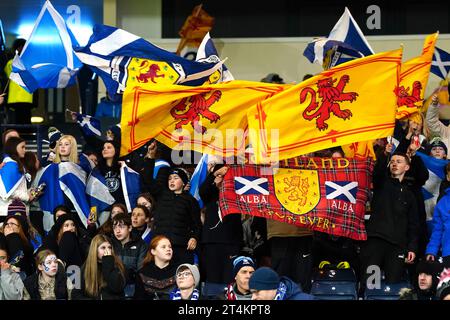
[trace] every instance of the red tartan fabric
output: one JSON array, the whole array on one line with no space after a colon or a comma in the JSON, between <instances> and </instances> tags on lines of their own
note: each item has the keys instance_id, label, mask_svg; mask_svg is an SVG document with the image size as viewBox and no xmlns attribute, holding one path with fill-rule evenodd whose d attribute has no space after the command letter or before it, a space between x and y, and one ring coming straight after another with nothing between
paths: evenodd
<instances>
[{"instance_id":1,"label":"red tartan fabric","mask_svg":"<svg viewBox=\"0 0 450 320\"><path fill-rule=\"evenodd\" d=\"M220 198L219 203L222 216L235 213L248 214L281 221L338 236L348 237L357 240L367 240L364 223L365 206L369 193L373 163L371 158L362 160L342 158L320 158L298 157L292 159L281 161L278 168L256 165L232 165L226 175L220 191Z\"/></svg>"}]
</instances>

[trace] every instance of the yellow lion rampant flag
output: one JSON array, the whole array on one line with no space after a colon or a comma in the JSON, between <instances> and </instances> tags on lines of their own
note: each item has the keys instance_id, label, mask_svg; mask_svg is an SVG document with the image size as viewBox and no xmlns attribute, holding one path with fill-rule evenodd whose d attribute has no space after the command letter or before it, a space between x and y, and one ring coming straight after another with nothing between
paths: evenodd
<instances>
[{"instance_id":1,"label":"yellow lion rampant flag","mask_svg":"<svg viewBox=\"0 0 450 320\"><path fill-rule=\"evenodd\" d=\"M402 49L377 54L351 61L328 70L276 95L270 99L260 102L250 109L248 114L250 141L253 147L256 163L266 163L285 159L336 146L384 137L392 135L394 127L397 102L396 96L388 88L393 88L398 85L398 75L402 54Z\"/></svg>"},{"instance_id":2,"label":"yellow lion rampant flag","mask_svg":"<svg viewBox=\"0 0 450 320\"><path fill-rule=\"evenodd\" d=\"M121 155L127 154L137 149L154 137L171 148L177 150L193 150L204 153L226 157L244 154L248 141L247 109L259 102L293 86L246 81L231 81L212 85L196 87L178 86L156 86L152 89L137 86L131 87L126 87L124 95L121 122L122 136Z\"/></svg>"},{"instance_id":3,"label":"yellow lion rampant flag","mask_svg":"<svg viewBox=\"0 0 450 320\"><path fill-rule=\"evenodd\" d=\"M399 85L394 88L394 92L398 98L397 103L398 107L397 111L396 118L400 120L408 117L415 112L420 111L423 105L424 93L428 80L436 42L438 36L438 32L426 37L423 48L422 54L401 64L401 69Z\"/></svg>"}]
</instances>

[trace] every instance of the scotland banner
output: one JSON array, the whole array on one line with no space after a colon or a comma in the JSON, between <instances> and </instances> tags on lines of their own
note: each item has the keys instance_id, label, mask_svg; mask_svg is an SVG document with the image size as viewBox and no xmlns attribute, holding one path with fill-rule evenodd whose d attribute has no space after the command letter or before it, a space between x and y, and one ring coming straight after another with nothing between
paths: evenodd
<instances>
[{"instance_id":1,"label":"scotland banner","mask_svg":"<svg viewBox=\"0 0 450 320\"><path fill-rule=\"evenodd\" d=\"M367 240L364 223L365 205L370 191L371 173L373 166L372 158L360 159L335 158L299 157L279 162L279 167L272 167L253 165L231 165L225 177L220 192L219 203L222 216L238 213L262 217L279 221L337 236L347 237L356 240Z\"/></svg>"},{"instance_id":2,"label":"scotland banner","mask_svg":"<svg viewBox=\"0 0 450 320\"><path fill-rule=\"evenodd\" d=\"M222 62L216 63L202 63L185 59L156 46L145 40L124 30L109 26L96 24L93 29L93 34L85 47L75 48L76 54L81 61L90 66L92 70L102 78L109 94L113 97L124 92L126 86L139 86L145 88L150 88L155 85L166 84L181 84L191 86L201 85L209 81L209 76L222 67Z\"/></svg>"}]
</instances>

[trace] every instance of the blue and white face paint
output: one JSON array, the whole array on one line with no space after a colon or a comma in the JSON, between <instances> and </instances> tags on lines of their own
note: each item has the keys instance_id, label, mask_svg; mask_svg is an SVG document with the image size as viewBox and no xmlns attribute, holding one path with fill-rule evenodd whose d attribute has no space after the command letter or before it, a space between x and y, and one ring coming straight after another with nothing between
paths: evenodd
<instances>
[{"instance_id":1,"label":"blue and white face paint","mask_svg":"<svg viewBox=\"0 0 450 320\"><path fill-rule=\"evenodd\" d=\"M54 277L56 274L58 270L58 268L57 257L54 255L48 255L45 260L44 263L41 264L42 268L41 271L45 273L47 275L51 277Z\"/></svg>"}]
</instances>

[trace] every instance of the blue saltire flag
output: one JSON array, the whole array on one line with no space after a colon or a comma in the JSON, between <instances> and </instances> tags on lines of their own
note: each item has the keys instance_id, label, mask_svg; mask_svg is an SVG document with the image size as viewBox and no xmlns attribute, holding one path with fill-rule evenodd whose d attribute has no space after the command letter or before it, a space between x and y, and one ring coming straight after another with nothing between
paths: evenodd
<instances>
[{"instance_id":1,"label":"blue saltire flag","mask_svg":"<svg viewBox=\"0 0 450 320\"><path fill-rule=\"evenodd\" d=\"M96 136L101 137L101 124L100 120L91 116L83 114L77 113L76 112L77 121L85 135L88 136Z\"/></svg>"},{"instance_id":2,"label":"blue saltire flag","mask_svg":"<svg viewBox=\"0 0 450 320\"><path fill-rule=\"evenodd\" d=\"M342 41L332 40L325 38L319 38L308 44L303 54L311 63L320 63L325 69L329 69L342 62L344 59L348 61L353 59L360 58L364 56L363 54ZM325 55L330 54L328 58Z\"/></svg>"},{"instance_id":3,"label":"blue saltire flag","mask_svg":"<svg viewBox=\"0 0 450 320\"><path fill-rule=\"evenodd\" d=\"M75 84L77 73L82 66L81 62L74 54L72 45L78 46L78 43L63 19L48 0L43 6L37 19L30 37L26 42L20 55L14 57L10 79L15 82L29 92L33 92L39 88L63 88Z\"/></svg>"},{"instance_id":4,"label":"blue saltire flag","mask_svg":"<svg viewBox=\"0 0 450 320\"><path fill-rule=\"evenodd\" d=\"M431 72L443 79L446 79L450 71L450 53L447 52L437 47L435 47L431 68Z\"/></svg>"},{"instance_id":5,"label":"blue saltire flag","mask_svg":"<svg viewBox=\"0 0 450 320\"><path fill-rule=\"evenodd\" d=\"M87 173L77 164L70 162L62 162L58 164L54 163L50 164L38 172L33 185L36 186L46 182L46 187L44 192L39 198L39 205L44 214L43 222L45 231L49 231L53 224L53 211L57 206L65 203L64 195L70 200L84 225L87 226L87 220L89 217L92 204L99 205L94 200L102 201L110 205L113 201L109 193L105 194L105 187L100 183L95 183L91 181L91 185L96 187L89 189L86 183ZM105 209L99 206L96 212L100 212ZM98 221L102 221L99 216Z\"/></svg>"},{"instance_id":6,"label":"blue saltire flag","mask_svg":"<svg viewBox=\"0 0 450 320\"><path fill-rule=\"evenodd\" d=\"M24 174L19 171L19 167L16 161L8 156L6 156L3 161L4 165L0 169L0 197L4 199L9 198L25 179Z\"/></svg>"},{"instance_id":7,"label":"blue saltire flag","mask_svg":"<svg viewBox=\"0 0 450 320\"><path fill-rule=\"evenodd\" d=\"M439 188L442 181L445 177L445 168L449 160L437 159L420 152L417 152L416 155L419 155L429 172L429 178L426 182L422 189L422 193L424 197L425 208L427 215L427 220L431 220L433 216L433 213L439 193Z\"/></svg>"},{"instance_id":8,"label":"blue saltire flag","mask_svg":"<svg viewBox=\"0 0 450 320\"><path fill-rule=\"evenodd\" d=\"M335 40L343 43L348 46L341 56L337 57L334 66L351 60L355 58L351 55L355 55L354 51L358 52L364 56L368 56L374 54L374 52L370 45L365 38L361 30L349 11L347 6L343 14L325 40ZM312 52L317 56L312 60L322 65L326 55L326 51L323 46L326 44L326 41L322 41L315 44L318 48L313 48ZM311 52L311 48L307 50L304 52ZM340 50L345 50L342 45ZM311 57L307 59L311 61ZM319 45L322 44L322 47Z\"/></svg>"},{"instance_id":9,"label":"blue saltire flag","mask_svg":"<svg viewBox=\"0 0 450 320\"><path fill-rule=\"evenodd\" d=\"M131 212L134 207L136 206L138 197L141 192L141 181L139 173L138 173L130 168L124 163L121 163L120 174L121 181L125 202L128 212Z\"/></svg>"},{"instance_id":10,"label":"blue saltire flag","mask_svg":"<svg viewBox=\"0 0 450 320\"><path fill-rule=\"evenodd\" d=\"M105 179L98 170L92 170L87 180L85 192L89 203L91 208L95 207L97 213L101 213L109 208L115 201L114 197L110 193L106 185ZM102 214L97 217L99 225L102 225L108 219L108 215L102 215Z\"/></svg>"},{"instance_id":11,"label":"blue saltire flag","mask_svg":"<svg viewBox=\"0 0 450 320\"><path fill-rule=\"evenodd\" d=\"M221 61L215 46L210 36L209 31L203 39L198 49L196 57L196 61L203 63L218 63ZM215 72L219 73L217 78L219 78L213 83L217 83L221 82L234 80L233 76L224 63L221 68Z\"/></svg>"},{"instance_id":12,"label":"blue saltire flag","mask_svg":"<svg viewBox=\"0 0 450 320\"><path fill-rule=\"evenodd\" d=\"M208 174L208 154L203 154L192 175L190 182L190 187L189 191L192 196L198 201L200 208L204 208L204 204L199 194L199 189L200 187L206 179L206 178Z\"/></svg>"},{"instance_id":13,"label":"blue saltire flag","mask_svg":"<svg viewBox=\"0 0 450 320\"><path fill-rule=\"evenodd\" d=\"M85 47L74 48L79 59L101 77L111 97L116 98L116 94L122 94L129 80L133 85L148 86L162 83L169 84L181 84L191 86L201 85L209 80L209 76L221 67L223 63L201 63L183 58L156 46L145 40L124 30L109 26L96 24L88 43Z\"/></svg>"}]
</instances>

